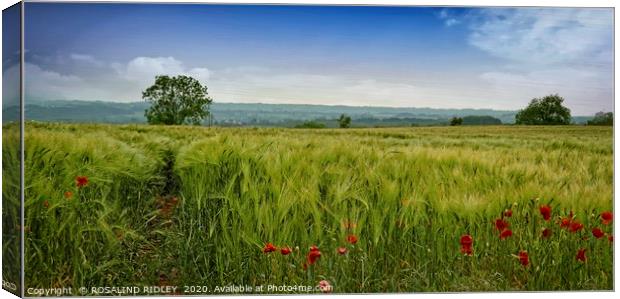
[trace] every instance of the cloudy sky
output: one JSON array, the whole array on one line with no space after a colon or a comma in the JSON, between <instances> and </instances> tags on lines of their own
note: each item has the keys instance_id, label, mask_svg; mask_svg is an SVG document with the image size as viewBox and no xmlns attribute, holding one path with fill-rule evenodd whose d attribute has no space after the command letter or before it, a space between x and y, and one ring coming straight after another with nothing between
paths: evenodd
<instances>
[{"instance_id":1,"label":"cloudy sky","mask_svg":"<svg viewBox=\"0 0 620 299\"><path fill-rule=\"evenodd\" d=\"M298 103L413 107L518 109L526 105L532 98L558 92L575 115L586 115L613 108L613 10L578 8L479 8L269 6L235 5L67 4L66 4L26 3L26 98L48 100L62 99L123 101L141 101L141 91L152 84L156 74L189 74L208 86L210 95L218 102ZM6 72L17 71L9 66Z\"/></svg>"}]
</instances>

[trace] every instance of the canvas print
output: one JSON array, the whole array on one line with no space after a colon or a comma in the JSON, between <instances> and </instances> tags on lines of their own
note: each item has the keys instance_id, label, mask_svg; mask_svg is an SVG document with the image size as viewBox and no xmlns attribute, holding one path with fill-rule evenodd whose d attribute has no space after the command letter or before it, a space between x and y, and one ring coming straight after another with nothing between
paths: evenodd
<instances>
[{"instance_id":1,"label":"canvas print","mask_svg":"<svg viewBox=\"0 0 620 299\"><path fill-rule=\"evenodd\" d=\"M2 108L3 288L20 296L88 296L468 292L613 290L614 211L613 206L614 9L599 7L471 7L129 3L73 3L27 2L3 10L3 104Z\"/></svg>"}]
</instances>

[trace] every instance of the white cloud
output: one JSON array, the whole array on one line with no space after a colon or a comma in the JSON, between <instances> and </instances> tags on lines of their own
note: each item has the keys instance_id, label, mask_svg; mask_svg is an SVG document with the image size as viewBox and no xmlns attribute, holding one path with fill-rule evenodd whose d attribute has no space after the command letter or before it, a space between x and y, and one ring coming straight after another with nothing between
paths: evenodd
<instances>
[{"instance_id":1,"label":"white cloud","mask_svg":"<svg viewBox=\"0 0 620 299\"><path fill-rule=\"evenodd\" d=\"M71 59L79 63L83 63L99 67L104 66L104 63L94 58L93 56L84 54L79 54L73 53L69 55Z\"/></svg>"},{"instance_id":2,"label":"white cloud","mask_svg":"<svg viewBox=\"0 0 620 299\"><path fill-rule=\"evenodd\" d=\"M201 81L207 81L210 77L210 71L206 68L202 67L189 69L184 66L182 62L172 57L136 57L130 61L124 69L119 69L117 64L114 65L120 72L121 76L129 80L142 82L145 81L151 82L156 75L168 75L172 76L181 75L187 75L192 76Z\"/></svg>"},{"instance_id":3,"label":"white cloud","mask_svg":"<svg viewBox=\"0 0 620 299\"><path fill-rule=\"evenodd\" d=\"M471 44L495 56L517 62L530 64L547 65L567 63L596 64L612 63L613 10L607 9L567 8L527 8L511 9L499 8L477 10L478 13L470 15L472 33L468 39Z\"/></svg>"},{"instance_id":4,"label":"white cloud","mask_svg":"<svg viewBox=\"0 0 620 299\"><path fill-rule=\"evenodd\" d=\"M450 27L461 23L461 21L452 15L448 9L442 9L439 13L438 17L443 20L444 20L444 25L448 27Z\"/></svg>"}]
</instances>

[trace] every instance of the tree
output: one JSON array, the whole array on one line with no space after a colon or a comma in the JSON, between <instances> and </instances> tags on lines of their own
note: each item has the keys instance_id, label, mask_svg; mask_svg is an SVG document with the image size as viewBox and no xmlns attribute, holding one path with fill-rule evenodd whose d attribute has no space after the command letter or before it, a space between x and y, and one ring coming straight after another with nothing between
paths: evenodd
<instances>
[{"instance_id":1,"label":"tree","mask_svg":"<svg viewBox=\"0 0 620 299\"><path fill-rule=\"evenodd\" d=\"M516 115L516 124L533 125L566 125L571 123L571 114L569 109L562 105L564 99L558 95L555 94L546 96L540 99L536 98L532 99L528 106L524 109L519 111Z\"/></svg>"},{"instance_id":2,"label":"tree","mask_svg":"<svg viewBox=\"0 0 620 299\"><path fill-rule=\"evenodd\" d=\"M450 121L450 126L458 126L462 124L463 122L463 118L457 117L453 117Z\"/></svg>"},{"instance_id":3,"label":"tree","mask_svg":"<svg viewBox=\"0 0 620 299\"><path fill-rule=\"evenodd\" d=\"M612 126L613 124L613 113L611 112L606 112L608 113L603 112L600 112L596 113L593 119L588 121L587 120L587 125L599 125Z\"/></svg>"},{"instance_id":4,"label":"tree","mask_svg":"<svg viewBox=\"0 0 620 299\"><path fill-rule=\"evenodd\" d=\"M199 125L203 119L210 115L209 108L212 101L207 92L207 87L202 85L199 81L191 77L182 75L171 77L164 75L156 76L155 84L143 91L142 95L143 99L152 103L151 107L145 111L145 116L149 124L179 125L188 124Z\"/></svg>"},{"instance_id":5,"label":"tree","mask_svg":"<svg viewBox=\"0 0 620 299\"><path fill-rule=\"evenodd\" d=\"M351 123L351 117L348 116L344 114L341 114L340 118L338 120L340 128L349 128Z\"/></svg>"}]
</instances>

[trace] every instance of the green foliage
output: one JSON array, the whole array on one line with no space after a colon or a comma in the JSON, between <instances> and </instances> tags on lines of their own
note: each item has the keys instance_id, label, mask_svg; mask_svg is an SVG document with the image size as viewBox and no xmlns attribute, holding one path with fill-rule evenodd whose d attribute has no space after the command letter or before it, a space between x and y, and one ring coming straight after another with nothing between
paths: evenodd
<instances>
[{"instance_id":1,"label":"green foliage","mask_svg":"<svg viewBox=\"0 0 620 299\"><path fill-rule=\"evenodd\" d=\"M209 106L213 101L208 95L206 86L202 86L199 81L191 77L182 75L172 77L161 75L156 77L154 85L143 91L142 98L151 103L151 107L145 111L145 116L149 124L179 125L188 124L199 125L209 114Z\"/></svg>"},{"instance_id":2,"label":"green foliage","mask_svg":"<svg viewBox=\"0 0 620 299\"><path fill-rule=\"evenodd\" d=\"M450 126L458 126L463 124L463 118L457 117L453 117L450 121Z\"/></svg>"},{"instance_id":3,"label":"green foliage","mask_svg":"<svg viewBox=\"0 0 620 299\"><path fill-rule=\"evenodd\" d=\"M264 285L315 285L324 278L330 281L337 293L426 291L613 290L613 246L605 239L594 239L588 230L597 225L610 234L613 225L601 226L599 212L613 208L613 129L608 127L429 127L388 129L312 130L184 127L42 124L28 123L26 129L26 224L30 231L26 236L26 287L41 288L52 286L192 285L219 286L233 284ZM515 236L501 241L493 224L506 208L515 212L508 220ZM571 211L587 228L575 234L559 228L557 221ZM468 233L474 237L473 256L460 254L459 236ZM293 248L291 255L265 254L261 250L266 242ZM303 268L310 245L317 245L323 254L316 264ZM538 205L552 204L554 218L546 223L539 216ZM523 268L514 254L527 249L532 264ZM577 248L587 248L588 260L586 265L574 260ZM76 175L86 175L90 181L87 187L76 188ZM3 152L16 146L15 140L3 134ZM542 228L551 227L555 234L549 239L540 238ZM347 234L355 234L360 240L354 245L345 242ZM349 249L345 255L336 254L338 246ZM62 196L65 190L74 192L72 200ZM178 197L178 204L170 208L171 197Z\"/></svg>"},{"instance_id":4,"label":"green foliage","mask_svg":"<svg viewBox=\"0 0 620 299\"><path fill-rule=\"evenodd\" d=\"M338 120L339 126L341 128L349 128L351 123L351 117L344 114L341 114Z\"/></svg>"},{"instance_id":5,"label":"green foliage","mask_svg":"<svg viewBox=\"0 0 620 299\"><path fill-rule=\"evenodd\" d=\"M602 112L598 112L593 119L588 121L586 125L598 125L609 126L613 126L613 113L611 112L606 112L608 113Z\"/></svg>"},{"instance_id":6,"label":"green foliage","mask_svg":"<svg viewBox=\"0 0 620 299\"><path fill-rule=\"evenodd\" d=\"M558 95L555 94L546 96L540 99L536 98L532 99L528 106L524 109L519 111L515 116L516 124L529 125L567 125L571 123L571 114L569 109L562 105L564 99Z\"/></svg>"},{"instance_id":7,"label":"green foliage","mask_svg":"<svg viewBox=\"0 0 620 299\"><path fill-rule=\"evenodd\" d=\"M318 122L314 121L307 121L302 124L296 125L295 128L304 128L319 129L326 128L326 125L323 123Z\"/></svg>"},{"instance_id":8,"label":"green foliage","mask_svg":"<svg viewBox=\"0 0 620 299\"><path fill-rule=\"evenodd\" d=\"M466 116L462 118L462 124L465 125L501 125L502 123L500 119L490 116Z\"/></svg>"}]
</instances>

